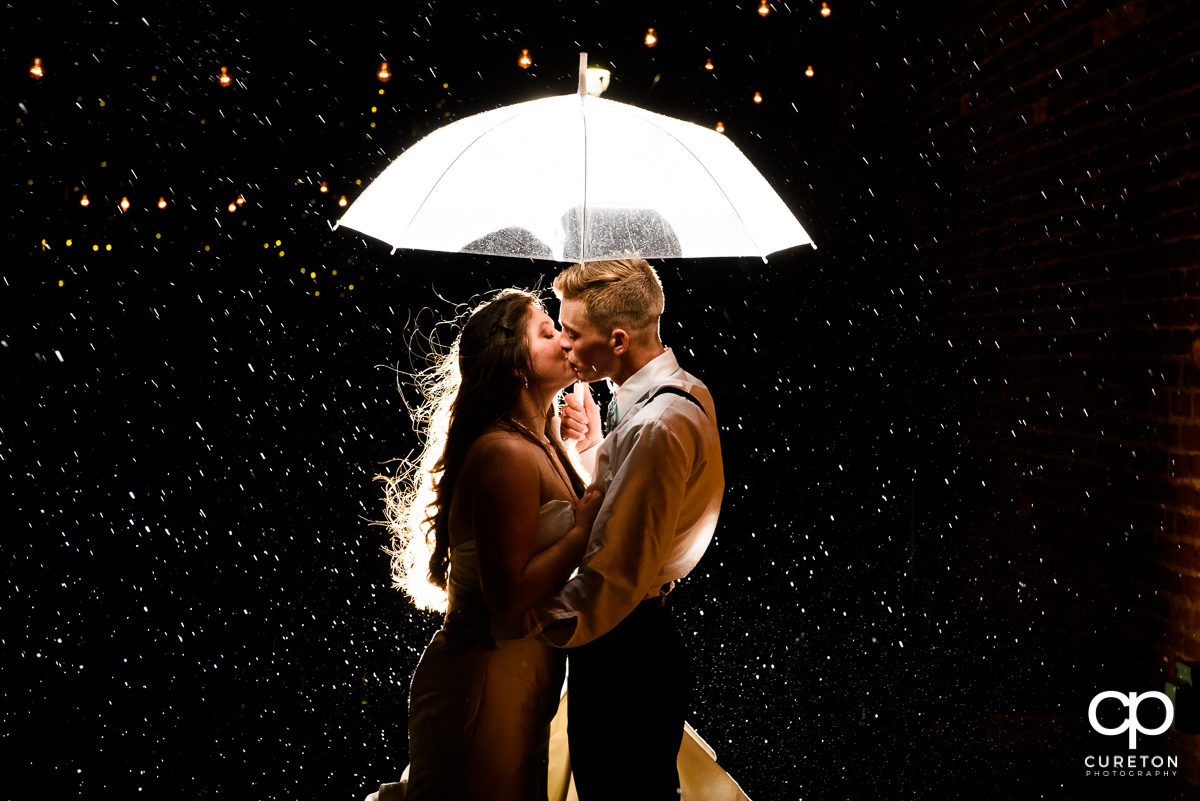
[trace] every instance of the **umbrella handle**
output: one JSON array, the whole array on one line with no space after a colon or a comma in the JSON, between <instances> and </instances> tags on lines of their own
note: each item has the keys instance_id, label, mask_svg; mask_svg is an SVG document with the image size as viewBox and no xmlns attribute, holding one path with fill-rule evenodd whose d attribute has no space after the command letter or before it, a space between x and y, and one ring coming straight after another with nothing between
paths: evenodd
<instances>
[{"instance_id":1,"label":"umbrella handle","mask_svg":"<svg viewBox=\"0 0 1200 801\"><path fill-rule=\"evenodd\" d=\"M581 52L579 63L579 74L578 93L581 97L587 94L587 81L586 77L587 65L587 52Z\"/></svg>"}]
</instances>

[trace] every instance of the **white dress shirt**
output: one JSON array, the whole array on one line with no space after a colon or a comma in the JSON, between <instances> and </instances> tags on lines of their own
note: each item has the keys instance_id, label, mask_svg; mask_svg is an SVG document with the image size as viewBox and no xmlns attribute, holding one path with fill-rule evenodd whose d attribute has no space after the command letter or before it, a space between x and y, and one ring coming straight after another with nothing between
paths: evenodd
<instances>
[{"instance_id":1,"label":"white dress shirt","mask_svg":"<svg viewBox=\"0 0 1200 801\"><path fill-rule=\"evenodd\" d=\"M724 484L721 452L713 398L703 383L681 369L669 348L638 371L616 390L619 418L598 449L593 481L606 492L579 571L560 591L523 615L523 634L535 635L555 646L573 647L595 640L621 622L640 602L668 593L670 583L690 573L710 543L717 521ZM703 406L703 410L688 399L668 392L650 399L663 386L677 387L693 395Z\"/></svg>"}]
</instances>

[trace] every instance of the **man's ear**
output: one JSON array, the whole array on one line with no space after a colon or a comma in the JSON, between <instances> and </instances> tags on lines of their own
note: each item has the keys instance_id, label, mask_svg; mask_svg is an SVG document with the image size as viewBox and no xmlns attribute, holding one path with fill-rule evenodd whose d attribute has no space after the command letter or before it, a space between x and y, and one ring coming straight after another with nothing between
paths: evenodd
<instances>
[{"instance_id":1,"label":"man's ear","mask_svg":"<svg viewBox=\"0 0 1200 801\"><path fill-rule=\"evenodd\" d=\"M610 344L615 355L620 356L624 354L629 349L630 343L630 336L626 330L619 328L614 328L610 336Z\"/></svg>"}]
</instances>

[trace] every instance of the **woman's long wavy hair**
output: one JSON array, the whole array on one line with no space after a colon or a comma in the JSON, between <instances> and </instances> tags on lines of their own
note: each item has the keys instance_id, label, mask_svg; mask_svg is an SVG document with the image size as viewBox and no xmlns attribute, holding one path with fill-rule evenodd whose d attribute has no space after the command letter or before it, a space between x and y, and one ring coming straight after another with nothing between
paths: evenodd
<instances>
[{"instance_id":1,"label":"woman's long wavy hair","mask_svg":"<svg viewBox=\"0 0 1200 801\"><path fill-rule=\"evenodd\" d=\"M389 549L394 586L404 590L418 607L444 612L449 564L449 515L453 494L464 459L471 445L486 429L500 425L542 447L542 443L511 421L508 414L517 401L526 376L534 375L527 330L530 310L542 304L536 296L522 290L508 289L475 308L449 352L416 378L425 400L413 417L423 428L424 447L418 459L408 461L396 477L380 477L385 484L385 522L392 535ZM548 417L546 433L561 462L565 466L577 496L584 492L584 485L555 436L550 436Z\"/></svg>"}]
</instances>

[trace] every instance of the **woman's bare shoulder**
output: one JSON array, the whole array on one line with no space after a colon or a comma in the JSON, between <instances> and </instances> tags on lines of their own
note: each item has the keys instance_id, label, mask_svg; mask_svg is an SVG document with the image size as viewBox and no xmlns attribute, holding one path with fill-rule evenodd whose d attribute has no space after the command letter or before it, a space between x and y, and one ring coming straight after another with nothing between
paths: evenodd
<instances>
[{"instance_id":1,"label":"woman's bare shoulder","mask_svg":"<svg viewBox=\"0 0 1200 801\"><path fill-rule=\"evenodd\" d=\"M540 448L519 433L508 429L496 427L486 430L477 437L468 450L465 462L470 462L477 467L495 463L514 467L528 463L536 462L542 452Z\"/></svg>"},{"instance_id":2,"label":"woman's bare shoulder","mask_svg":"<svg viewBox=\"0 0 1200 801\"><path fill-rule=\"evenodd\" d=\"M488 430L481 434L471 445L462 466L459 479L466 496L477 500L490 497L499 491L505 496L520 496L531 491L536 499L541 470L539 460L543 458L540 449L516 432L501 430Z\"/></svg>"}]
</instances>

